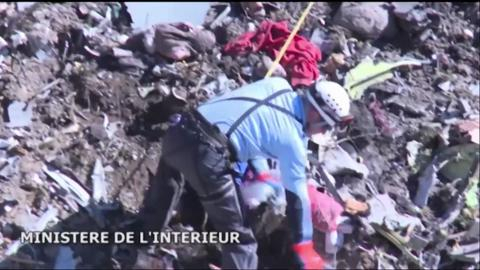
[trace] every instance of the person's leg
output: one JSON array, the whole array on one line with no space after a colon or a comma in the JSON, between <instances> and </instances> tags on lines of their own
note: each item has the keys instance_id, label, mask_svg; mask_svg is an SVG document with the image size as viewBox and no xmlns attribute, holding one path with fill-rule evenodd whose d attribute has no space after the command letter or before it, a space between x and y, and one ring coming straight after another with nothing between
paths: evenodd
<instances>
[{"instance_id":1,"label":"person's leg","mask_svg":"<svg viewBox=\"0 0 480 270\"><path fill-rule=\"evenodd\" d=\"M219 182L230 183L226 185L224 189L205 197L201 199L204 207L209 215L208 217L212 222L216 230L220 232L238 232L240 244L233 243L231 244L224 244L222 247L222 269L257 269L258 263L257 252L257 244L253 232L246 222L239 196L235 188L233 181L229 175L225 175L218 178Z\"/></svg>"},{"instance_id":2,"label":"person's leg","mask_svg":"<svg viewBox=\"0 0 480 270\"><path fill-rule=\"evenodd\" d=\"M240 244L227 244L222 246L222 269L256 269L258 260L256 254L257 244L252 230L247 226L239 197L229 170L228 149L204 134L195 131L195 127L188 127L174 136L165 147L164 151L177 148L181 146L190 145L190 147L183 147L184 150L179 150L174 154L168 155L167 163L182 172L188 182L198 195L216 231L223 232L238 232Z\"/></svg>"},{"instance_id":3,"label":"person's leg","mask_svg":"<svg viewBox=\"0 0 480 270\"><path fill-rule=\"evenodd\" d=\"M144 230L148 231L151 230L163 230L169 223L172 217L173 212L180 199L184 184L183 178L179 172L165 163L164 159L161 159L156 173L152 178L150 185L144 200L144 206L140 214L144 223Z\"/></svg>"}]
</instances>

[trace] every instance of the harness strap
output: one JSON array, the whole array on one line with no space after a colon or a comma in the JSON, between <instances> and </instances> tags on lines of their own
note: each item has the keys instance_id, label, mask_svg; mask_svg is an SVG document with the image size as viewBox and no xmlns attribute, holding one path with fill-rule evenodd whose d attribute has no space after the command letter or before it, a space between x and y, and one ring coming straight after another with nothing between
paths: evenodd
<instances>
[{"instance_id":1,"label":"harness strap","mask_svg":"<svg viewBox=\"0 0 480 270\"><path fill-rule=\"evenodd\" d=\"M260 106L265 105L282 112L292 117L301 124L303 123L300 118L295 115L295 114L284 108L275 104L269 103L269 101L281 95L293 91L290 89L284 89L274 93L262 100L248 97L233 97L215 101L209 104L230 100L241 100L255 102L256 104L250 108L239 117L232 125L229 129L226 134L229 139L231 135L236 129L245 119L247 117L254 111L260 107Z\"/></svg>"}]
</instances>

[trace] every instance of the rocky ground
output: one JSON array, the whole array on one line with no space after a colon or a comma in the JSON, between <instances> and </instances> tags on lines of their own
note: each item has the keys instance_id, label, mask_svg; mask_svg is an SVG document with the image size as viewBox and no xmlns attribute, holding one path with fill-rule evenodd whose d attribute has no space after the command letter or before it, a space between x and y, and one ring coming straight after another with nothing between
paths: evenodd
<instances>
[{"instance_id":1,"label":"rocky ground","mask_svg":"<svg viewBox=\"0 0 480 270\"><path fill-rule=\"evenodd\" d=\"M13 4L0 2L0 94L2 118L0 128L0 248L2 267L23 269L58 266L74 262L78 268L126 268L130 267L157 268L169 263L171 250L154 247L147 252L131 247L73 245L61 248L57 245L23 246L15 253L14 245L22 230L41 230L54 223L53 230L116 230L135 217L144 204L145 194L155 174L161 146L161 136L167 126L168 117L180 104L175 95L183 96L193 104L201 102L205 95L229 90L259 78L252 71L261 61L260 53L234 57L221 54L223 45L243 33L255 29L263 19L287 20L291 30L308 3L263 3L263 14L253 14L239 4L230 4L231 10L222 20L217 19L227 5L213 5L205 19L205 26L215 25L216 45L205 53L194 55L183 61L174 61L140 50L118 50L132 34L127 8L119 3L37 3L23 11L16 10ZM428 234L421 235L425 243L411 252L402 251L379 233L367 233L361 224L355 224L355 233L346 236L345 243L337 255L337 268L418 267L417 258L425 268L478 268L479 249L473 249L477 259L451 255L467 245L478 245L478 189L473 192L473 202L463 203L467 187L478 187L478 171L468 174L478 162L478 131L480 64L480 19L479 2L473 3L421 3L415 8L406 4L392 4L371 29L362 24L361 18L352 26L341 3L315 3L299 33L321 49L323 59L317 64L322 77L342 83L347 73L369 56L377 61L393 62L405 58L421 60L422 66L396 68L394 77L369 87L354 105L355 122L347 135L370 172L368 176L380 193L389 194L399 210L420 218ZM413 204L420 180L433 157L441 155L449 146L458 146L452 157L444 158L460 165L438 173L437 189L423 210ZM203 246L175 247L179 264L197 266L205 263L206 250ZM372 196L363 179L350 181L343 179L353 194L362 193L365 199ZM460 135L461 125L473 138ZM172 227L180 231L189 228L177 224ZM214 248L209 256L217 261ZM400 232L405 238L411 232Z\"/></svg>"}]
</instances>

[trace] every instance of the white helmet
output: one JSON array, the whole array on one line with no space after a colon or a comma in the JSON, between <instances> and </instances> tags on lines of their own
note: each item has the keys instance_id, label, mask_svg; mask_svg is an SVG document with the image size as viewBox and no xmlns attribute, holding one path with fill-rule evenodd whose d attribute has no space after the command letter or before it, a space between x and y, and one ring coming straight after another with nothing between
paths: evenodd
<instances>
[{"instance_id":1,"label":"white helmet","mask_svg":"<svg viewBox=\"0 0 480 270\"><path fill-rule=\"evenodd\" d=\"M350 114L350 99L348 94L342 86L334 82L328 81L317 81L314 87L312 87L307 91L306 96L308 100L325 121L332 127L339 124L342 128L350 123L353 118Z\"/></svg>"}]
</instances>

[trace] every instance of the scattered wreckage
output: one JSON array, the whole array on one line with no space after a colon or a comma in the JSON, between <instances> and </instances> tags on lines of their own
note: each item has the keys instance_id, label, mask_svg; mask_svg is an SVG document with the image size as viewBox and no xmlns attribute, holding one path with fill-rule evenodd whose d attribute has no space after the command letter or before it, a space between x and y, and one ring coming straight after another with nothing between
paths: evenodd
<instances>
[{"instance_id":1,"label":"scattered wreckage","mask_svg":"<svg viewBox=\"0 0 480 270\"><path fill-rule=\"evenodd\" d=\"M20 231L65 230L124 230L135 220L142 206L157 203L145 194L148 187L154 190L153 180L161 147L161 135L180 108L186 104L196 105L207 98L233 90L239 86L261 78L270 70L278 53L308 3L253 2L247 3L212 3L203 26L192 25L187 22L159 24L139 32L131 31L131 18L125 3L36 3L22 11L17 10L14 3L1 2L0 7L0 95L3 116L0 135L0 175L2 200L0 210L0 248L3 267L71 269L87 267L116 268L171 268L218 264L218 248L210 245L149 246L145 247L116 245L112 247L57 245L32 245L19 242ZM287 78L294 84L317 78L338 81L348 90L354 102L354 123L345 133L316 138L310 148L310 184L317 247L332 268L401 269L409 267L423 269L479 268L479 97L480 65L478 57L480 11L478 3L316 3L273 74ZM251 212L258 238L261 267L280 267L289 262L278 259L285 255L284 198L276 198L268 187L248 182L241 188ZM189 214L182 205L190 199L185 195L169 230L190 231L199 228L185 221ZM194 218L200 229L208 229L208 219Z\"/></svg>"}]
</instances>

